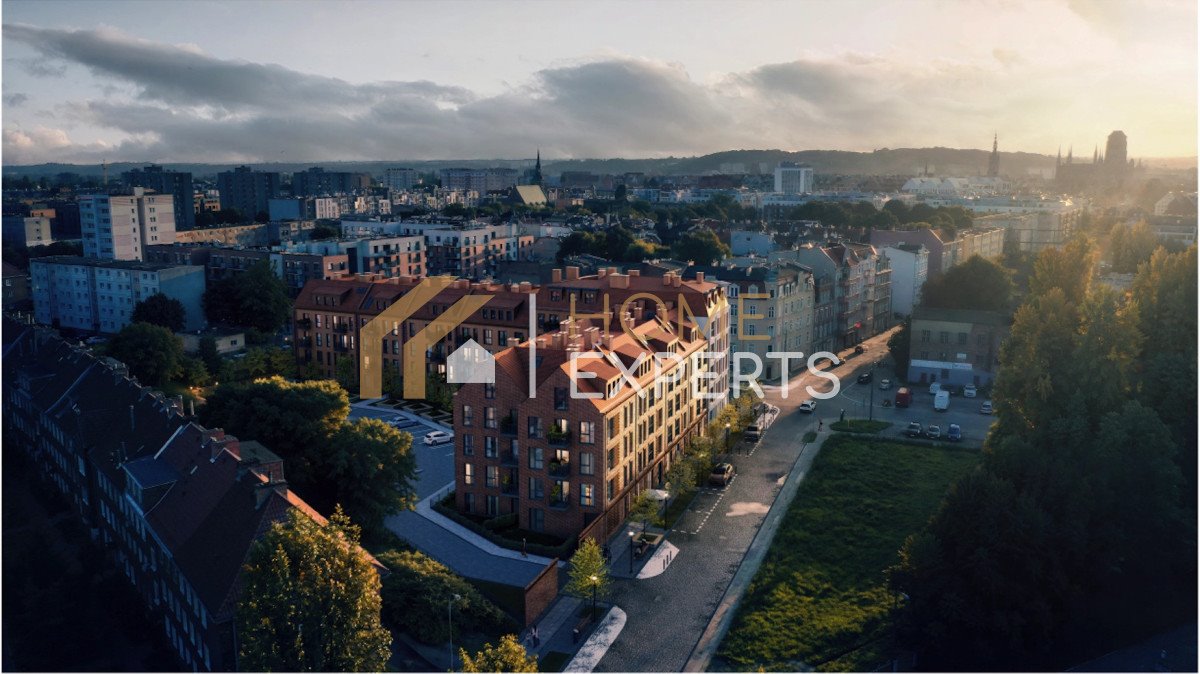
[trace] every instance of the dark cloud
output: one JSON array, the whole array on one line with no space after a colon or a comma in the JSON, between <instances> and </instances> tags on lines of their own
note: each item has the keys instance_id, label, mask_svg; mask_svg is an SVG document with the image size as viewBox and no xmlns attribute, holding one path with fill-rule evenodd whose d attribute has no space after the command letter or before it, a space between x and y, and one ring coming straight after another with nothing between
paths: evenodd
<instances>
[{"instance_id":1,"label":"dark cloud","mask_svg":"<svg viewBox=\"0 0 1200 674\"><path fill-rule=\"evenodd\" d=\"M73 31L12 24L3 26L4 37L36 49L43 57L83 65L101 80L102 99L71 102L59 116L71 123L121 132L127 138L116 146L64 144L62 130L6 128L4 149L9 162L114 159L178 161L304 160L528 156L536 146L546 155L560 157L661 156L753 147L836 147L865 149L905 141L905 135L951 113L969 125L986 119L984 135L994 127L993 110L978 101L994 101L1003 77L1017 76L997 65L994 73L957 64L922 64L916 69L861 55L769 65L711 82L695 82L682 68L655 61L615 58L540 70L526 83L489 97L427 81L355 84L340 79L303 73L278 65L218 59L189 48L139 40L107 29ZM945 128L935 130L948 144L960 140Z\"/></svg>"},{"instance_id":2,"label":"dark cloud","mask_svg":"<svg viewBox=\"0 0 1200 674\"><path fill-rule=\"evenodd\" d=\"M3 105L6 107L18 107L28 101L28 97L25 93L14 92L16 93L4 94L3 97Z\"/></svg>"}]
</instances>

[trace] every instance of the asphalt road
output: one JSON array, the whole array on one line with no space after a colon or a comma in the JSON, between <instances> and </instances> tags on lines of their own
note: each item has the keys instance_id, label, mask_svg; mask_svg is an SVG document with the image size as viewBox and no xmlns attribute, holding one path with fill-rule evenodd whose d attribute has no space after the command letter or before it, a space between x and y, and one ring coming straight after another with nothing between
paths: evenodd
<instances>
[{"instance_id":1,"label":"asphalt road","mask_svg":"<svg viewBox=\"0 0 1200 674\"><path fill-rule=\"evenodd\" d=\"M597 667L595 671L681 671L701 636L799 454L805 431L814 430L819 416L796 411L799 404L809 397L803 390L804 385L828 382L805 372L791 380L788 399L782 398L781 386L764 386L766 401L780 408L780 413L751 454L744 452L730 456L738 475L724 490L703 490L666 538L680 549L672 563L660 576L642 580L619 580L614 583L613 601L628 614L624 630ZM838 376L849 380L886 355L886 334L864 342L868 350L834 370ZM833 401L821 401L818 409L822 411Z\"/></svg>"}]
</instances>

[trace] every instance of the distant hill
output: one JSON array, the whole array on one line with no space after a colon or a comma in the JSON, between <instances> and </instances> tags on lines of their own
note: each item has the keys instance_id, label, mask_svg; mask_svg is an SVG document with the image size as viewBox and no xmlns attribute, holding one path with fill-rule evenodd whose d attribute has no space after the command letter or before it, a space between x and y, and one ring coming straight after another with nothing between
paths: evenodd
<instances>
[{"instance_id":1,"label":"distant hill","mask_svg":"<svg viewBox=\"0 0 1200 674\"><path fill-rule=\"evenodd\" d=\"M808 163L820 174L861 175L914 175L926 170L939 175L978 175L985 172L989 154L986 150L934 147L925 148L882 149L871 152L852 152L828 150L809 150L794 152L779 150L734 150L693 157L642 159L614 159L543 160L543 171L550 175L571 171L618 174L639 171L648 175L700 175L741 169L748 173L770 173L781 160ZM443 168L500 166L515 168L532 167L534 158L521 159L409 161L333 161L248 163L256 169L290 173L317 166L332 170L368 172L379 177L388 167L409 167L424 171L435 171ZM5 178L49 176L67 172L88 176L101 176L104 168L97 164L82 165L58 163L6 166L2 170ZM1055 156L1021 152L1001 152L1001 172L1013 177L1054 169ZM166 168L191 172L197 178L213 177L240 164L163 163ZM119 180L121 173L150 163L121 162L107 165L109 180ZM1196 158L1180 158L1155 162L1195 166Z\"/></svg>"}]
</instances>

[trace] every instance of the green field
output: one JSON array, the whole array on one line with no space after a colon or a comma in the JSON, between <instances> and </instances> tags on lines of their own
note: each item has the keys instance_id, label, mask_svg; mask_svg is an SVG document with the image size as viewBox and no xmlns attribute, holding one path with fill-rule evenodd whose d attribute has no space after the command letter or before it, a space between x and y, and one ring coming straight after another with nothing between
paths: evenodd
<instances>
[{"instance_id":1,"label":"green field","mask_svg":"<svg viewBox=\"0 0 1200 674\"><path fill-rule=\"evenodd\" d=\"M720 648L714 669L759 670L796 670L803 665L826 671L875 670L890 658L891 612L896 599L886 588L884 570L897 562L897 552L908 535L919 530L933 513L952 482L979 463L978 451L921 447L835 434L826 441L809 475L802 484Z\"/></svg>"}]
</instances>

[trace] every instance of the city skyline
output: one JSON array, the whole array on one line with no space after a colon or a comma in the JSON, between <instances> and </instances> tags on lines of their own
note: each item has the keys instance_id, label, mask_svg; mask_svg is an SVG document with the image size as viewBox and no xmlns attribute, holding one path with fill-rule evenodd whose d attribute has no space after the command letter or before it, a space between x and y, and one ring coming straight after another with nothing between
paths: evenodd
<instances>
[{"instance_id":1,"label":"city skyline","mask_svg":"<svg viewBox=\"0 0 1200 674\"><path fill-rule=\"evenodd\" d=\"M570 12L547 12L537 3L352 3L349 11L313 3L175 3L144 12L144 3L9 2L4 4L4 160L6 165L51 162L232 162L525 157L538 146L544 159L687 156L732 149L839 150L941 146L984 149L984 139L999 132L1001 150L1053 154L1060 144L1082 154L1117 128L1131 137L1130 158L1187 157L1196 155L1196 9L1188 3L827 3L707 5L700 11L677 4L572 6Z\"/></svg>"}]
</instances>

